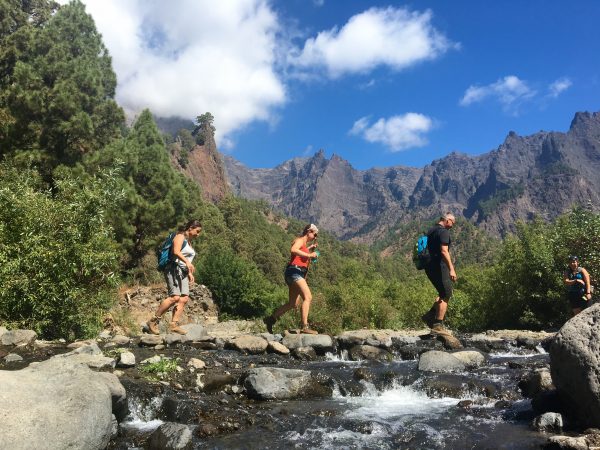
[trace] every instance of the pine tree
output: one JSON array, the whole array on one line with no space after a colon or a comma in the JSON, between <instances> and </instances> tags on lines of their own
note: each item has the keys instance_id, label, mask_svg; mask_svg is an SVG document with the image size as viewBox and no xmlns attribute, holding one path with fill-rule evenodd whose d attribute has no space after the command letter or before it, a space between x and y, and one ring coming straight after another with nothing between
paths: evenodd
<instances>
[{"instance_id":1,"label":"pine tree","mask_svg":"<svg viewBox=\"0 0 600 450\"><path fill-rule=\"evenodd\" d=\"M150 249L154 248L161 233L188 219L202 203L199 187L175 170L171 164L165 144L149 110L143 110L126 138L113 143L103 150L87 159L86 164L88 171L95 172L101 167L109 167L113 165L121 165L121 188L125 195L125 201L112 212L111 220L115 229L117 241L121 243L128 255L124 268L129 269L137 266Z\"/></svg>"},{"instance_id":2,"label":"pine tree","mask_svg":"<svg viewBox=\"0 0 600 450\"><path fill-rule=\"evenodd\" d=\"M34 155L47 173L59 164L74 165L83 155L102 148L119 135L124 122L124 113L114 100L116 77L111 66L111 60L92 19L85 11L85 6L78 0L60 8L52 17L53 2L38 0L10 3L10 9L4 1L0 5L0 22L9 26L0 35L0 117L3 125L0 129L0 154ZM20 4L20 9L14 7L14 3Z\"/></svg>"}]
</instances>

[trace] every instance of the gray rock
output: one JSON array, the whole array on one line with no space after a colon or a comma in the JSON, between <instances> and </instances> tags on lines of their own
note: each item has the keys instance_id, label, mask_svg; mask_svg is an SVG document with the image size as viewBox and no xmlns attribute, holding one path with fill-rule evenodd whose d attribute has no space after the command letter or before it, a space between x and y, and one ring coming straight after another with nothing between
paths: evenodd
<instances>
[{"instance_id":1,"label":"gray rock","mask_svg":"<svg viewBox=\"0 0 600 450\"><path fill-rule=\"evenodd\" d=\"M401 347L407 345L413 345L417 343L417 342L421 340L418 336L392 336L392 345L395 347Z\"/></svg>"},{"instance_id":2,"label":"gray rock","mask_svg":"<svg viewBox=\"0 0 600 450\"><path fill-rule=\"evenodd\" d=\"M75 363L84 364L89 367L95 369L110 368L114 368L116 363L114 359L103 355L102 352L95 341L94 343L77 348L71 352L53 356L51 359L57 358L62 359L67 358Z\"/></svg>"},{"instance_id":3,"label":"gray rock","mask_svg":"<svg viewBox=\"0 0 600 450\"><path fill-rule=\"evenodd\" d=\"M107 341L111 339L111 335L110 331L106 330L104 330L98 334L98 339Z\"/></svg>"},{"instance_id":4,"label":"gray rock","mask_svg":"<svg viewBox=\"0 0 600 450\"><path fill-rule=\"evenodd\" d=\"M181 424L169 422L160 425L151 435L148 442L149 448L151 450L187 450L192 448L192 433L188 426Z\"/></svg>"},{"instance_id":5,"label":"gray rock","mask_svg":"<svg viewBox=\"0 0 600 450\"><path fill-rule=\"evenodd\" d=\"M95 372L104 382L110 391L112 406L112 411L116 418L119 422L123 421L129 412L126 390L119 380L115 373L101 372Z\"/></svg>"},{"instance_id":6,"label":"gray rock","mask_svg":"<svg viewBox=\"0 0 600 450\"><path fill-rule=\"evenodd\" d=\"M104 449L108 445L112 431L112 418L111 393L103 378L83 365L74 363L68 358L54 358L17 371L0 371L0 405L0 448L7 449Z\"/></svg>"},{"instance_id":7,"label":"gray rock","mask_svg":"<svg viewBox=\"0 0 600 450\"><path fill-rule=\"evenodd\" d=\"M200 370L206 368L206 363L203 361L197 358L192 358L187 362L188 367L192 368L195 370Z\"/></svg>"},{"instance_id":8,"label":"gray rock","mask_svg":"<svg viewBox=\"0 0 600 450\"><path fill-rule=\"evenodd\" d=\"M7 363L16 362L22 361L24 359L19 355L14 353L10 353L4 357L4 361Z\"/></svg>"},{"instance_id":9,"label":"gray rock","mask_svg":"<svg viewBox=\"0 0 600 450\"><path fill-rule=\"evenodd\" d=\"M422 371L439 372L448 372L465 370L466 366L463 362L449 353L433 350L424 353L420 355L418 366L418 370Z\"/></svg>"},{"instance_id":10,"label":"gray rock","mask_svg":"<svg viewBox=\"0 0 600 450\"><path fill-rule=\"evenodd\" d=\"M134 367L136 363L135 355L131 352L127 351L125 352L121 352L119 356L119 360L117 364L118 367L125 368L130 367Z\"/></svg>"},{"instance_id":11,"label":"gray rock","mask_svg":"<svg viewBox=\"0 0 600 450\"><path fill-rule=\"evenodd\" d=\"M129 337L121 335L115 335L111 340L112 343L118 346L128 345L131 341Z\"/></svg>"},{"instance_id":12,"label":"gray rock","mask_svg":"<svg viewBox=\"0 0 600 450\"><path fill-rule=\"evenodd\" d=\"M75 349L74 351L54 356L50 359L56 358L61 359L67 358L76 363L84 364L91 368L114 368L116 363L114 358L105 357L95 341L92 343Z\"/></svg>"},{"instance_id":13,"label":"gray rock","mask_svg":"<svg viewBox=\"0 0 600 450\"><path fill-rule=\"evenodd\" d=\"M3 334L4 334L8 331L6 327L0 326L0 341L1 343L1 338Z\"/></svg>"},{"instance_id":14,"label":"gray rock","mask_svg":"<svg viewBox=\"0 0 600 450\"><path fill-rule=\"evenodd\" d=\"M171 345L184 342L184 340L185 336L180 334L174 333L168 333L163 336L163 340L166 345Z\"/></svg>"},{"instance_id":15,"label":"gray rock","mask_svg":"<svg viewBox=\"0 0 600 450\"><path fill-rule=\"evenodd\" d=\"M486 360L486 356L482 352L473 350L462 350L458 351L452 352L452 356L458 359L465 364L466 368L476 368L482 366Z\"/></svg>"},{"instance_id":16,"label":"gray rock","mask_svg":"<svg viewBox=\"0 0 600 450\"><path fill-rule=\"evenodd\" d=\"M381 348L370 345L355 345L350 349L349 354L351 359L355 361L362 360L369 360L388 361L392 359L392 354L386 350Z\"/></svg>"},{"instance_id":17,"label":"gray rock","mask_svg":"<svg viewBox=\"0 0 600 450\"><path fill-rule=\"evenodd\" d=\"M299 347L292 350L292 355L297 359L304 361L311 361L316 360L317 356L316 352L313 347Z\"/></svg>"},{"instance_id":18,"label":"gray rock","mask_svg":"<svg viewBox=\"0 0 600 450\"><path fill-rule=\"evenodd\" d=\"M154 346L159 345L163 343L163 339L162 336L158 335L148 334L143 334L140 339L140 345L147 346Z\"/></svg>"},{"instance_id":19,"label":"gray rock","mask_svg":"<svg viewBox=\"0 0 600 450\"><path fill-rule=\"evenodd\" d=\"M284 369L269 367L250 369L245 381L244 385L249 396L261 400L282 400L298 398L302 396L302 392L307 388L312 381L310 372L302 370Z\"/></svg>"},{"instance_id":20,"label":"gray rock","mask_svg":"<svg viewBox=\"0 0 600 450\"><path fill-rule=\"evenodd\" d=\"M548 438L547 443L543 445L543 448L549 450L590 450L591 447L589 446L585 436L576 437L564 436L552 436Z\"/></svg>"},{"instance_id":21,"label":"gray rock","mask_svg":"<svg viewBox=\"0 0 600 450\"><path fill-rule=\"evenodd\" d=\"M244 353L253 354L260 354L265 352L267 348L268 344L267 340L261 337L249 335L243 335L229 341L228 345L236 350Z\"/></svg>"},{"instance_id":22,"label":"gray rock","mask_svg":"<svg viewBox=\"0 0 600 450\"><path fill-rule=\"evenodd\" d=\"M545 391L549 391L555 388L552 381L550 370L546 368L540 368L528 373L519 381L518 385L524 397L532 398Z\"/></svg>"},{"instance_id":23,"label":"gray rock","mask_svg":"<svg viewBox=\"0 0 600 450\"><path fill-rule=\"evenodd\" d=\"M160 362L162 358L158 355L155 355L151 357L141 361L141 364L152 364Z\"/></svg>"},{"instance_id":24,"label":"gray rock","mask_svg":"<svg viewBox=\"0 0 600 450\"><path fill-rule=\"evenodd\" d=\"M180 327L187 331L187 334L182 336L182 342L187 342L200 341L208 337L207 329L203 325L197 324L187 324Z\"/></svg>"},{"instance_id":25,"label":"gray rock","mask_svg":"<svg viewBox=\"0 0 600 450\"><path fill-rule=\"evenodd\" d=\"M595 304L580 313L568 321L557 334L550 347L551 373L553 381L561 398L575 417L583 424L592 427L600 426L600 364L600 304Z\"/></svg>"},{"instance_id":26,"label":"gray rock","mask_svg":"<svg viewBox=\"0 0 600 450\"><path fill-rule=\"evenodd\" d=\"M279 342L275 341L269 341L267 349L267 351L274 353L276 353L282 355L286 355L290 353L290 351L286 346Z\"/></svg>"},{"instance_id":27,"label":"gray rock","mask_svg":"<svg viewBox=\"0 0 600 450\"><path fill-rule=\"evenodd\" d=\"M35 341L37 337L37 333L32 330L26 330L18 329L16 330L12 330L6 331L0 335L0 344L6 346L20 346L31 345Z\"/></svg>"},{"instance_id":28,"label":"gray rock","mask_svg":"<svg viewBox=\"0 0 600 450\"><path fill-rule=\"evenodd\" d=\"M321 334L317 335L299 334L289 334L283 338L281 343L289 349L292 350L296 348L309 346L314 348L317 353L322 354L329 351L333 351L334 347L333 339L329 335Z\"/></svg>"},{"instance_id":29,"label":"gray rock","mask_svg":"<svg viewBox=\"0 0 600 450\"><path fill-rule=\"evenodd\" d=\"M67 348L72 349L77 349L81 347L86 347L93 344L96 344L96 339L89 339L85 340L81 340L75 341L67 345Z\"/></svg>"},{"instance_id":30,"label":"gray rock","mask_svg":"<svg viewBox=\"0 0 600 450\"><path fill-rule=\"evenodd\" d=\"M562 415L558 413L548 412L534 418L534 419L531 425L534 430L546 432L560 432L563 426L563 422Z\"/></svg>"}]
</instances>

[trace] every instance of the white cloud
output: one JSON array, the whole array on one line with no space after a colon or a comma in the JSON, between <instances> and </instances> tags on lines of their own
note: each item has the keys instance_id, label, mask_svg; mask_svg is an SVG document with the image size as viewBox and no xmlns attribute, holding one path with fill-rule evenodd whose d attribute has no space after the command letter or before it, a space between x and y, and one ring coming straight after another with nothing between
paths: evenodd
<instances>
[{"instance_id":1,"label":"white cloud","mask_svg":"<svg viewBox=\"0 0 600 450\"><path fill-rule=\"evenodd\" d=\"M555 98L559 96L562 92L566 90L572 86L572 81L568 78L564 77L558 79L549 85L549 97Z\"/></svg>"},{"instance_id":2,"label":"white cloud","mask_svg":"<svg viewBox=\"0 0 600 450\"><path fill-rule=\"evenodd\" d=\"M459 103L463 106L467 106L482 101L487 98L495 99L501 103L505 111L516 113L519 105L523 102L535 96L536 92L524 81L513 75L509 75L489 85L483 86L470 86L466 91Z\"/></svg>"},{"instance_id":3,"label":"white cloud","mask_svg":"<svg viewBox=\"0 0 600 450\"><path fill-rule=\"evenodd\" d=\"M382 143L391 150L395 152L411 148L425 146L428 142L424 134L428 132L433 128L434 124L432 119L424 115L417 113L410 112L403 115L392 116L387 119L381 118L372 125L369 125L370 117L363 117L357 120L350 131L351 135L359 135L369 142L378 143Z\"/></svg>"},{"instance_id":4,"label":"white cloud","mask_svg":"<svg viewBox=\"0 0 600 450\"><path fill-rule=\"evenodd\" d=\"M316 37L307 39L302 50L291 56L289 62L301 70L315 71L324 68L332 79L348 73L362 73L367 72L379 66L388 66L395 70L400 70L425 60L433 59L451 48L456 48L458 44L453 44L431 24L432 15L431 11L419 12L412 12L407 9L389 7L384 9L372 8L354 16L340 29L336 27L319 33Z\"/></svg>"},{"instance_id":5,"label":"white cloud","mask_svg":"<svg viewBox=\"0 0 600 450\"><path fill-rule=\"evenodd\" d=\"M175 3L154 0L84 0L87 10L93 17L113 60L113 66L118 78L117 101L132 115L146 107L159 116L176 115L192 119L208 110L214 115L218 138L228 147L233 144L226 136L255 120L272 121L275 109L286 102L286 89L275 70L278 25L278 19L266 0L229 0L221 2L206 0L179 0Z\"/></svg>"}]
</instances>

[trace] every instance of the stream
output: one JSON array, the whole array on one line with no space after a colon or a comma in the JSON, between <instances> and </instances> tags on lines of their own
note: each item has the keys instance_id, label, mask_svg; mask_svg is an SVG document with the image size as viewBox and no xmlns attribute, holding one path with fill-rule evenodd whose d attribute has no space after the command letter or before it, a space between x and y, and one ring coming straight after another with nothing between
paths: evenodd
<instances>
[{"instance_id":1,"label":"stream","mask_svg":"<svg viewBox=\"0 0 600 450\"><path fill-rule=\"evenodd\" d=\"M242 386L227 387L210 395L185 389L174 389L166 383L150 385L133 379L121 379L128 392L130 416L119 426L119 436L112 441L110 449L140 449L150 433L165 421L187 423L193 431L193 448L198 449L509 449L537 449L546 439L545 435L529 428L534 415L530 401L520 395L517 383L525 372L548 364L548 355L540 348L536 350L514 349L491 354L483 367L459 373L427 373L417 371L417 361L396 359L387 362L367 361L349 361L344 353L337 355L328 354L320 361L299 362L295 367L326 375L331 378L332 396L327 398L280 401L254 401L245 397ZM244 366L273 362L236 354L237 365ZM223 350L219 356L226 360L232 356Z\"/></svg>"}]
</instances>

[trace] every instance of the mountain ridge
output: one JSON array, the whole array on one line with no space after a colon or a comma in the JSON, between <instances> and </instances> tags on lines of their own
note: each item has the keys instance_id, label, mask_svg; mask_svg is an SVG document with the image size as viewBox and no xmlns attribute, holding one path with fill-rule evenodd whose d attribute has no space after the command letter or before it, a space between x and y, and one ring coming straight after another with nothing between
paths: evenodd
<instances>
[{"instance_id":1,"label":"mountain ridge","mask_svg":"<svg viewBox=\"0 0 600 450\"><path fill-rule=\"evenodd\" d=\"M517 221L539 217L549 220L567 211L577 204L588 205L595 210L600 209L600 113L577 112L567 132L544 131L521 137L511 130L497 149L475 156L453 152L420 168L397 166L359 170L338 155L326 158L323 150L308 158L296 158L286 161L271 169L251 169L227 155L223 156L224 167L231 192L244 198L267 200L275 209L296 218L317 223L341 238L367 242L374 242L398 222L432 217L447 210L461 216L493 235L502 236L514 230Z\"/></svg>"}]
</instances>

